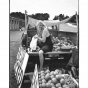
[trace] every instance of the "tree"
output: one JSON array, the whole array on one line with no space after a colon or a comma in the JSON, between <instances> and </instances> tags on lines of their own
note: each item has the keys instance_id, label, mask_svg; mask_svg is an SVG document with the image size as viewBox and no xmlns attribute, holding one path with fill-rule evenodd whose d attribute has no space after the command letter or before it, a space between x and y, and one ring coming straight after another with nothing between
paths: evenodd
<instances>
[{"instance_id":1,"label":"tree","mask_svg":"<svg viewBox=\"0 0 88 88\"><path fill-rule=\"evenodd\" d=\"M53 20L58 20L58 16L55 16Z\"/></svg>"},{"instance_id":2,"label":"tree","mask_svg":"<svg viewBox=\"0 0 88 88\"><path fill-rule=\"evenodd\" d=\"M48 13L44 13L43 16L44 20L48 20L50 16L49 15Z\"/></svg>"},{"instance_id":3,"label":"tree","mask_svg":"<svg viewBox=\"0 0 88 88\"><path fill-rule=\"evenodd\" d=\"M58 16L60 21L63 20L64 20L64 14L61 14Z\"/></svg>"},{"instance_id":4,"label":"tree","mask_svg":"<svg viewBox=\"0 0 88 88\"><path fill-rule=\"evenodd\" d=\"M64 18L65 19L66 19L70 17L66 15Z\"/></svg>"},{"instance_id":5,"label":"tree","mask_svg":"<svg viewBox=\"0 0 88 88\"><path fill-rule=\"evenodd\" d=\"M33 14L29 16L31 17L38 20L48 20L49 16L49 14L47 13L42 14L44 13L35 13L37 14Z\"/></svg>"},{"instance_id":6,"label":"tree","mask_svg":"<svg viewBox=\"0 0 88 88\"><path fill-rule=\"evenodd\" d=\"M72 23L76 23L76 14L74 15L73 16L68 22ZM78 20L79 20L79 16L77 15L78 16Z\"/></svg>"},{"instance_id":7,"label":"tree","mask_svg":"<svg viewBox=\"0 0 88 88\"><path fill-rule=\"evenodd\" d=\"M66 17L64 14L60 14L57 16L55 16L53 20L61 20L59 21L66 19L70 17L66 15Z\"/></svg>"},{"instance_id":8,"label":"tree","mask_svg":"<svg viewBox=\"0 0 88 88\"><path fill-rule=\"evenodd\" d=\"M50 16L49 15L48 13L35 13L37 14L28 15L31 17L38 20L48 20ZM14 12L10 13L10 16L18 18L26 20L25 19L25 14L20 12Z\"/></svg>"},{"instance_id":9,"label":"tree","mask_svg":"<svg viewBox=\"0 0 88 88\"><path fill-rule=\"evenodd\" d=\"M11 15L10 16L22 19L25 19L25 14L20 12L13 12L9 14Z\"/></svg>"},{"instance_id":10,"label":"tree","mask_svg":"<svg viewBox=\"0 0 88 88\"><path fill-rule=\"evenodd\" d=\"M61 20L59 21L64 20L70 17L66 15L66 17L64 14L60 14L56 16L52 19L55 20ZM72 18L67 22L72 23L76 25L76 14L72 15ZM77 15L78 21L79 24L79 15Z\"/></svg>"}]
</instances>

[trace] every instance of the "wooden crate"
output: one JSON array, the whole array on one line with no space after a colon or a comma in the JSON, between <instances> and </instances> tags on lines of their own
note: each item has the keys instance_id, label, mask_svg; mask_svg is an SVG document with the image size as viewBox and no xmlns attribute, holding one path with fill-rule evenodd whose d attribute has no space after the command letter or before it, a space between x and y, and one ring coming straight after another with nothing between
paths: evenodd
<instances>
[{"instance_id":1,"label":"wooden crate","mask_svg":"<svg viewBox=\"0 0 88 88\"><path fill-rule=\"evenodd\" d=\"M35 68L32 80L31 88L39 88L38 76L38 72L37 65L36 63ZM61 74L61 76L65 77L66 76L70 76L72 80L73 80L76 85L77 86L71 85L69 85L69 88L79 88L79 85L77 81L71 76L67 74Z\"/></svg>"},{"instance_id":2,"label":"wooden crate","mask_svg":"<svg viewBox=\"0 0 88 88\"><path fill-rule=\"evenodd\" d=\"M31 88L39 88L38 77L38 72L37 65L36 63L33 76L31 86Z\"/></svg>"}]
</instances>

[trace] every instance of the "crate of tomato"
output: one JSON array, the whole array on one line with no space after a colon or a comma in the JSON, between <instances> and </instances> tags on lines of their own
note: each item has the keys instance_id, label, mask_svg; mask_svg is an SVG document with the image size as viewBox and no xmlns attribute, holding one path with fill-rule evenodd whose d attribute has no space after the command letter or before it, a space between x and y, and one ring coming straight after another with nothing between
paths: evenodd
<instances>
[{"instance_id":1,"label":"crate of tomato","mask_svg":"<svg viewBox=\"0 0 88 88\"><path fill-rule=\"evenodd\" d=\"M56 69L55 71L51 71L48 69L38 72L37 65L35 65L35 68L32 80L31 88L78 88L78 82L71 76L67 74L64 74L60 71L62 70Z\"/></svg>"}]
</instances>

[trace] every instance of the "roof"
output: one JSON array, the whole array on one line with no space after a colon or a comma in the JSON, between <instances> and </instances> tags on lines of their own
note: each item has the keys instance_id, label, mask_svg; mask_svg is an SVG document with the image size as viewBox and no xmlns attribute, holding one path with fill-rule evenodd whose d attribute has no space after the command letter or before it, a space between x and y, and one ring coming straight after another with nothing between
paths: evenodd
<instances>
[{"instance_id":1,"label":"roof","mask_svg":"<svg viewBox=\"0 0 88 88\"><path fill-rule=\"evenodd\" d=\"M64 24L60 24L59 29L59 31L67 32L71 32L76 33L78 32L77 26L71 25L73 24L66 23Z\"/></svg>"},{"instance_id":2,"label":"roof","mask_svg":"<svg viewBox=\"0 0 88 88\"><path fill-rule=\"evenodd\" d=\"M26 20L15 17L10 16L11 19L22 20L20 21L24 21Z\"/></svg>"}]
</instances>

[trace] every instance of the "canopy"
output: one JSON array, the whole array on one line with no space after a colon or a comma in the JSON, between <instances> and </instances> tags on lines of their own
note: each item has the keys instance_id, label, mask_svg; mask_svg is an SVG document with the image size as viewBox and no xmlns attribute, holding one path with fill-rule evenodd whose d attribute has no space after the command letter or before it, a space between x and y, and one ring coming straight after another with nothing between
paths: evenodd
<instances>
[{"instance_id":1,"label":"canopy","mask_svg":"<svg viewBox=\"0 0 88 88\"><path fill-rule=\"evenodd\" d=\"M31 27L35 27L37 22L39 21L30 17L28 17L28 21L27 26L30 25Z\"/></svg>"},{"instance_id":2,"label":"canopy","mask_svg":"<svg viewBox=\"0 0 88 88\"><path fill-rule=\"evenodd\" d=\"M65 23L73 17L71 15L71 17L61 21L57 20L45 20L43 21L47 27L48 27L61 24ZM37 22L40 21L35 19L34 19L30 17L28 17L28 21L27 25L30 25L31 27L35 27Z\"/></svg>"},{"instance_id":3,"label":"canopy","mask_svg":"<svg viewBox=\"0 0 88 88\"><path fill-rule=\"evenodd\" d=\"M77 26L75 26L69 23L65 23L67 24L60 24L59 29L59 31L67 32L71 32L76 33L78 32L78 30Z\"/></svg>"},{"instance_id":4,"label":"canopy","mask_svg":"<svg viewBox=\"0 0 88 88\"><path fill-rule=\"evenodd\" d=\"M61 21L57 20L45 20L43 21L48 28L56 25L59 25L59 31L68 32L72 32L77 33L78 31L78 30L77 26L73 25L69 23L65 23L68 22L72 17L71 15L71 17ZM27 26L30 25L30 29L31 28L35 27L37 22L41 20L34 19L30 17L29 16L27 20L28 20Z\"/></svg>"}]
</instances>

